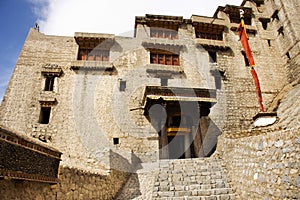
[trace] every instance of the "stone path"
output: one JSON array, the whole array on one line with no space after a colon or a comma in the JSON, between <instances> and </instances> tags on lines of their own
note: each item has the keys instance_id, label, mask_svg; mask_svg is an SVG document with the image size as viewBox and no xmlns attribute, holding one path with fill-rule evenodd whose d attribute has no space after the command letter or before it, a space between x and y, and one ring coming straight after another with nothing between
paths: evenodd
<instances>
[{"instance_id":1,"label":"stone path","mask_svg":"<svg viewBox=\"0 0 300 200\"><path fill-rule=\"evenodd\" d=\"M231 187L226 174L225 165L222 160L214 158L198 158L196 159L164 160L161 160L157 163L152 165L152 169L150 170L145 166L132 175L117 198L118 200L133 199L139 199L143 200L147 199L164 200L228 200L235 199L235 195L233 190Z\"/></svg>"}]
</instances>

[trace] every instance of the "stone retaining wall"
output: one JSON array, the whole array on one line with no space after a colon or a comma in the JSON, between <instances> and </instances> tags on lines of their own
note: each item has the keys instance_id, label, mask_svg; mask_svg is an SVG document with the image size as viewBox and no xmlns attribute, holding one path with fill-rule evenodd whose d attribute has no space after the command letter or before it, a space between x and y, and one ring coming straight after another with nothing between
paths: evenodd
<instances>
[{"instance_id":1,"label":"stone retaining wall","mask_svg":"<svg viewBox=\"0 0 300 200\"><path fill-rule=\"evenodd\" d=\"M217 150L215 156L221 156L226 163L229 175L235 188L241 199L300 199L300 138L299 127L292 129L277 129L272 132L267 132L261 131L262 135L249 136L249 134L241 134L247 136L234 139L227 136L231 134L222 134L219 138Z\"/></svg>"},{"instance_id":2,"label":"stone retaining wall","mask_svg":"<svg viewBox=\"0 0 300 200\"><path fill-rule=\"evenodd\" d=\"M96 167L92 170L87 170L66 166L60 166L59 172L58 183L56 184L52 184L40 182L8 179L8 177L0 178L0 199L3 200L20 199L24 200L43 199L48 200L87 199L99 199L104 200L113 199L119 190L121 190L123 186L126 182L131 172L133 172L138 161L135 155L131 153L118 152L115 148L114 150L108 149L104 154L105 159L100 163L104 165Z\"/></svg>"},{"instance_id":3,"label":"stone retaining wall","mask_svg":"<svg viewBox=\"0 0 300 200\"><path fill-rule=\"evenodd\" d=\"M57 185L52 185L45 183L24 181L4 180L0 180L0 199L5 200L18 199L27 200L41 200L43 199L48 200L52 200L56 199L60 200L77 199L99 199L103 200L108 199L112 199L121 187L122 187L123 183L127 178L127 172L112 170L107 175L91 173L87 171L80 170L67 167L61 167L60 174L60 181Z\"/></svg>"}]
</instances>

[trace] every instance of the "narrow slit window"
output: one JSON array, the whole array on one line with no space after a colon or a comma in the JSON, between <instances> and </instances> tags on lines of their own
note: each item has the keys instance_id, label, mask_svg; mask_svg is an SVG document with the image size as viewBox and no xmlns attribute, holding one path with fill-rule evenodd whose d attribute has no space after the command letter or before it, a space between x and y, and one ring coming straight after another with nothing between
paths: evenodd
<instances>
[{"instance_id":1,"label":"narrow slit window","mask_svg":"<svg viewBox=\"0 0 300 200\"><path fill-rule=\"evenodd\" d=\"M271 40L268 40L268 45L270 48L271 44Z\"/></svg>"},{"instance_id":2,"label":"narrow slit window","mask_svg":"<svg viewBox=\"0 0 300 200\"><path fill-rule=\"evenodd\" d=\"M279 10L275 10L271 17L273 20L275 20L273 19L279 20L279 15L278 17Z\"/></svg>"},{"instance_id":3,"label":"narrow slit window","mask_svg":"<svg viewBox=\"0 0 300 200\"><path fill-rule=\"evenodd\" d=\"M286 54L286 55L289 61L291 58L291 57L288 51Z\"/></svg>"},{"instance_id":4,"label":"narrow slit window","mask_svg":"<svg viewBox=\"0 0 300 200\"><path fill-rule=\"evenodd\" d=\"M284 38L284 30L282 25L278 30L278 35L282 35Z\"/></svg>"},{"instance_id":5,"label":"narrow slit window","mask_svg":"<svg viewBox=\"0 0 300 200\"><path fill-rule=\"evenodd\" d=\"M49 122L51 110L51 107L41 107L39 121L40 124L48 124Z\"/></svg>"},{"instance_id":6,"label":"narrow slit window","mask_svg":"<svg viewBox=\"0 0 300 200\"><path fill-rule=\"evenodd\" d=\"M248 59L246 55L245 51L242 51L242 54L244 58L245 66L250 66Z\"/></svg>"},{"instance_id":7,"label":"narrow slit window","mask_svg":"<svg viewBox=\"0 0 300 200\"><path fill-rule=\"evenodd\" d=\"M53 91L54 86L54 82L55 78L54 76L45 76L45 84L44 91Z\"/></svg>"}]
</instances>

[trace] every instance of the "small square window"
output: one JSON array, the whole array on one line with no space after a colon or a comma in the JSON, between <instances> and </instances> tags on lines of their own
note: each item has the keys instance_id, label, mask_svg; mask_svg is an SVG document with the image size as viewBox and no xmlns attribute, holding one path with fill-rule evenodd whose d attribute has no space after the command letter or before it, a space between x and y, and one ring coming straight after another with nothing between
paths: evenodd
<instances>
[{"instance_id":1,"label":"small square window","mask_svg":"<svg viewBox=\"0 0 300 200\"><path fill-rule=\"evenodd\" d=\"M166 77L161 77L161 86L168 86L168 78Z\"/></svg>"},{"instance_id":2,"label":"small square window","mask_svg":"<svg viewBox=\"0 0 300 200\"><path fill-rule=\"evenodd\" d=\"M113 138L113 144L115 145L119 144L119 138Z\"/></svg>"},{"instance_id":3,"label":"small square window","mask_svg":"<svg viewBox=\"0 0 300 200\"><path fill-rule=\"evenodd\" d=\"M120 80L120 86L119 90L121 91L125 91L126 87L126 81L122 80Z\"/></svg>"}]
</instances>

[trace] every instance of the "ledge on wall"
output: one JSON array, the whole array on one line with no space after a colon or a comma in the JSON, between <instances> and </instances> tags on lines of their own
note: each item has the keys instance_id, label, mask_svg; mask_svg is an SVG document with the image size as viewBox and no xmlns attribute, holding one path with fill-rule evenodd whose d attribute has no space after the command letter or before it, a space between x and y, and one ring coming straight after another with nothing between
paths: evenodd
<instances>
[{"instance_id":1,"label":"ledge on wall","mask_svg":"<svg viewBox=\"0 0 300 200\"><path fill-rule=\"evenodd\" d=\"M80 71L94 71L107 72L111 75L113 74L117 74L117 70L111 62L107 61L93 61L79 60L75 60L77 61L72 61L71 65L71 69L73 70Z\"/></svg>"}]
</instances>

